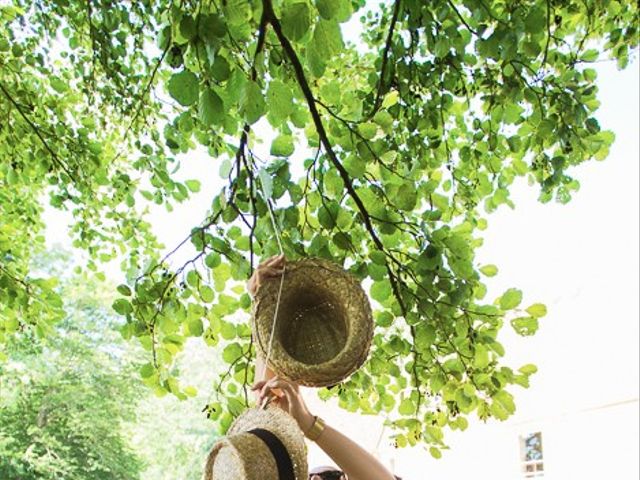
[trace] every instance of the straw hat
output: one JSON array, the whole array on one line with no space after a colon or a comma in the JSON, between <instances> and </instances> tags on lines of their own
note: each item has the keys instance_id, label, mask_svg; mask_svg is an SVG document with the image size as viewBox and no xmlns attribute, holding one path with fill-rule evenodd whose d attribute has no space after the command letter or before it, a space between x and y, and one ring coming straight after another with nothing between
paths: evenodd
<instances>
[{"instance_id":1,"label":"straw hat","mask_svg":"<svg viewBox=\"0 0 640 480\"><path fill-rule=\"evenodd\" d=\"M237 418L224 438L214 444L207 459L205 467L204 480L308 480L307 452L303 434L294 419L279 407L273 406L266 409L257 408L249 409Z\"/></svg>"},{"instance_id":2,"label":"straw hat","mask_svg":"<svg viewBox=\"0 0 640 480\"><path fill-rule=\"evenodd\" d=\"M277 373L301 385L319 387L337 384L358 369L366 360L373 336L373 322L369 300L357 279L337 265L324 259L310 258L287 263L272 348L268 365ZM266 359L276 309L280 280L263 283L254 298L253 326L258 352Z\"/></svg>"}]
</instances>

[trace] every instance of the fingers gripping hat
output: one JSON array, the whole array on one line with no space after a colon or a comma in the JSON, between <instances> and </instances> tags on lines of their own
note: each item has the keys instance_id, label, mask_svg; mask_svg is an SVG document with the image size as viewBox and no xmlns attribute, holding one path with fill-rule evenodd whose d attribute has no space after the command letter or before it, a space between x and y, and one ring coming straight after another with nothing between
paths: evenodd
<instances>
[{"instance_id":1,"label":"fingers gripping hat","mask_svg":"<svg viewBox=\"0 0 640 480\"><path fill-rule=\"evenodd\" d=\"M236 419L225 437L214 444L207 459L205 466L204 480L308 480L307 454L303 435L294 419L287 413L276 406L265 409L256 408L248 410Z\"/></svg>"},{"instance_id":2,"label":"fingers gripping hat","mask_svg":"<svg viewBox=\"0 0 640 480\"><path fill-rule=\"evenodd\" d=\"M270 367L279 374L299 384L314 387L333 385L342 381L360 367L366 360L373 336L373 320L369 301L358 280L339 266L327 260L316 258L287 262L271 351L268 358ZM254 300L253 326L258 352L266 359L278 301L279 281L270 281L263 284L258 291Z\"/></svg>"}]
</instances>

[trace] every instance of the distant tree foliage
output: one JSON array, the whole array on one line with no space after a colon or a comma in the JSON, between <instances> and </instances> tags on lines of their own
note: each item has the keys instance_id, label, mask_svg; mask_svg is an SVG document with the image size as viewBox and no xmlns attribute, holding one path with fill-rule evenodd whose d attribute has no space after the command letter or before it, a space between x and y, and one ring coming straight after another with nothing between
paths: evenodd
<instances>
[{"instance_id":1,"label":"distant tree foliage","mask_svg":"<svg viewBox=\"0 0 640 480\"><path fill-rule=\"evenodd\" d=\"M541 201L567 202L579 187L571 168L590 159L605 159L614 136L598 126L594 62L611 59L624 69L638 43L638 3L609 0L397 0L365 4L364 0L231 0L106 2L101 0L15 1L0 8L0 340L29 329L43 338L64 312L54 280L29 269L29 258L42 247L42 196L54 207L73 213L73 244L89 253L88 268L99 273L100 263L120 257L127 279L113 308L127 319L122 335L139 341L149 352L149 362L140 373L151 389L184 398L189 394L172 373L173 360L190 335L217 347L229 369L216 386L218 401L210 403L208 413L224 429L248 401L246 385L252 380L250 332L247 321L250 299L237 283L247 279L258 259L278 252L267 210L273 207L288 257L321 256L344 265L370 287L377 327L370 357L364 368L338 387L320 394L339 397L342 407L367 413L387 412L399 446L423 442L437 458L444 443L442 428L465 429L469 414L505 419L515 411L511 385L527 386L535 367L528 364L516 371L500 362L505 352L496 337L506 323L522 335L534 334L547 309L541 304L522 306L523 292L512 287L497 299L486 299L483 278L497 274L495 265L478 265L475 257L488 214L503 205L513 206L509 187L521 176L539 187ZM185 182L175 180L179 157L199 146L209 153L227 185L211 199L211 211L178 248L191 244L195 256L183 265L171 268L144 216L150 201L170 210L209 180L211 172ZM258 121L275 130L268 158L257 158ZM359 46L344 42L341 29L349 19L360 17L363 34ZM311 151L303 165L291 165L292 154Z\"/></svg>"},{"instance_id":2,"label":"distant tree foliage","mask_svg":"<svg viewBox=\"0 0 640 480\"><path fill-rule=\"evenodd\" d=\"M217 437L214 427L201 412L208 393L204 388L201 395L184 402L170 396L159 398L143 385L137 372L144 359L144 351L138 344L125 341L117 331L120 320L110 307L116 294L114 287L91 276L73 274L68 254L56 249L37 257L34 267L61 279L60 295L65 299L66 318L56 325L43 342L38 342L31 331L11 336L6 346L11 360L0 365L0 476L2 480L56 479L197 480L201 479L203 459ZM179 359L174 368L188 368L191 380L204 387L213 372L204 354Z\"/></svg>"},{"instance_id":3,"label":"distant tree foliage","mask_svg":"<svg viewBox=\"0 0 640 480\"><path fill-rule=\"evenodd\" d=\"M99 282L85 278L66 283L61 293L64 297L67 315L48 336L46 344L34 342L29 333L12 337L9 343L11 361L0 365L0 476L3 480L58 479L75 480L130 480L138 477L144 465L132 448L122 428L123 423L134 421L138 403L144 391L135 374L134 359L115 329L114 316L96 292Z\"/></svg>"}]
</instances>

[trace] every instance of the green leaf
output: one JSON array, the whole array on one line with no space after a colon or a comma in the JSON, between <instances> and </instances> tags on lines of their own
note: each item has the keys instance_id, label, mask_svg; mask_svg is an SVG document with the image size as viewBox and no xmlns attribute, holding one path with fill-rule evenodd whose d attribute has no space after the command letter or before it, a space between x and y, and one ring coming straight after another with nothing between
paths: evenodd
<instances>
[{"instance_id":1,"label":"green leaf","mask_svg":"<svg viewBox=\"0 0 640 480\"><path fill-rule=\"evenodd\" d=\"M193 17L192 18L190 15L183 17L180 23L179 27L180 33L183 38L188 41L192 40L197 34L197 27L196 22Z\"/></svg>"},{"instance_id":2,"label":"green leaf","mask_svg":"<svg viewBox=\"0 0 640 480\"><path fill-rule=\"evenodd\" d=\"M314 46L318 52L322 52L325 59L329 59L341 51L344 46L341 32L339 24L335 21L321 20L316 25L313 40Z\"/></svg>"},{"instance_id":3,"label":"green leaf","mask_svg":"<svg viewBox=\"0 0 640 480\"><path fill-rule=\"evenodd\" d=\"M449 53L451 46L448 39L442 36L436 40L434 51L436 57L441 58L445 56Z\"/></svg>"},{"instance_id":4,"label":"green leaf","mask_svg":"<svg viewBox=\"0 0 640 480\"><path fill-rule=\"evenodd\" d=\"M442 429L437 426L430 425L426 425L428 426L425 426L425 431L428 441L435 442L439 442L443 439L443 434Z\"/></svg>"},{"instance_id":5,"label":"green leaf","mask_svg":"<svg viewBox=\"0 0 640 480\"><path fill-rule=\"evenodd\" d=\"M498 273L498 269L495 265L489 264L480 268L480 272L484 274L484 275L488 277L492 277L496 275Z\"/></svg>"},{"instance_id":6,"label":"green leaf","mask_svg":"<svg viewBox=\"0 0 640 480\"><path fill-rule=\"evenodd\" d=\"M513 328L519 335L526 336L530 336L536 333L539 327L539 322L537 318L533 317L520 317L510 321Z\"/></svg>"},{"instance_id":7,"label":"green leaf","mask_svg":"<svg viewBox=\"0 0 640 480\"><path fill-rule=\"evenodd\" d=\"M211 126L215 124L221 124L224 116L224 108L222 100L212 89L208 88L203 90L200 96L198 111L198 117L203 124L207 126Z\"/></svg>"},{"instance_id":8,"label":"green leaf","mask_svg":"<svg viewBox=\"0 0 640 480\"><path fill-rule=\"evenodd\" d=\"M121 295L127 296L131 296L132 293L130 287L125 284L120 284L122 285L118 285L117 290Z\"/></svg>"},{"instance_id":9,"label":"green leaf","mask_svg":"<svg viewBox=\"0 0 640 480\"><path fill-rule=\"evenodd\" d=\"M185 183L189 190L195 193L200 191L201 186L200 181L193 179L189 180L186 180Z\"/></svg>"},{"instance_id":10,"label":"green leaf","mask_svg":"<svg viewBox=\"0 0 640 480\"><path fill-rule=\"evenodd\" d=\"M145 363L140 369L140 374L142 378L148 378L152 376L155 372L155 370L152 364L150 363Z\"/></svg>"},{"instance_id":11,"label":"green leaf","mask_svg":"<svg viewBox=\"0 0 640 480\"><path fill-rule=\"evenodd\" d=\"M223 10L225 19L232 25L237 26L245 26L247 22L251 19L252 11L252 4L247 0L227 0L224 4L225 6Z\"/></svg>"},{"instance_id":12,"label":"green leaf","mask_svg":"<svg viewBox=\"0 0 640 480\"><path fill-rule=\"evenodd\" d=\"M195 319L190 319L187 324L188 325L189 335L194 336L198 337L202 335L204 330L202 320L199 318L193 318Z\"/></svg>"},{"instance_id":13,"label":"green leaf","mask_svg":"<svg viewBox=\"0 0 640 480\"><path fill-rule=\"evenodd\" d=\"M532 364L526 364L519 368L519 372L524 373L522 374L528 375L535 374L538 370L537 366Z\"/></svg>"},{"instance_id":14,"label":"green leaf","mask_svg":"<svg viewBox=\"0 0 640 480\"><path fill-rule=\"evenodd\" d=\"M69 87L68 83L57 77L51 77L49 81L52 87L56 92L60 93L64 93L68 91Z\"/></svg>"},{"instance_id":15,"label":"green leaf","mask_svg":"<svg viewBox=\"0 0 640 480\"><path fill-rule=\"evenodd\" d=\"M446 379L444 375L440 372L436 372L438 373L433 374L430 379L430 386L433 392L438 393L443 388L446 383Z\"/></svg>"},{"instance_id":16,"label":"green leaf","mask_svg":"<svg viewBox=\"0 0 640 480\"><path fill-rule=\"evenodd\" d=\"M524 22L525 26L525 31L532 33L538 33L542 31L546 26L546 16L543 10L539 8L532 8L529 13L525 18Z\"/></svg>"},{"instance_id":17,"label":"green leaf","mask_svg":"<svg viewBox=\"0 0 640 480\"><path fill-rule=\"evenodd\" d=\"M116 299L113 304L112 307L117 313L121 315L125 315L132 312L133 311L131 303L128 300L124 299Z\"/></svg>"},{"instance_id":18,"label":"green leaf","mask_svg":"<svg viewBox=\"0 0 640 480\"><path fill-rule=\"evenodd\" d=\"M373 119L375 122L383 128L387 128L392 126L394 120L392 116L385 110L381 110L376 113Z\"/></svg>"},{"instance_id":19,"label":"green leaf","mask_svg":"<svg viewBox=\"0 0 640 480\"><path fill-rule=\"evenodd\" d=\"M436 331L434 327L423 322L415 326L415 340L416 348L421 352L425 352L429 351L429 347L435 342L436 336Z\"/></svg>"},{"instance_id":20,"label":"green leaf","mask_svg":"<svg viewBox=\"0 0 640 480\"><path fill-rule=\"evenodd\" d=\"M206 266L212 269L215 268L220 265L221 261L221 259L220 255L216 252L213 252L208 254L205 258L205 262Z\"/></svg>"},{"instance_id":21,"label":"green leaf","mask_svg":"<svg viewBox=\"0 0 640 480\"><path fill-rule=\"evenodd\" d=\"M386 327L384 328L391 326L393 323L394 317L391 313L387 311L383 311L376 314L375 318L376 322L377 325L381 327Z\"/></svg>"},{"instance_id":22,"label":"green leaf","mask_svg":"<svg viewBox=\"0 0 640 480\"><path fill-rule=\"evenodd\" d=\"M406 398L401 401L399 406L398 408L398 412L402 415L408 416L411 415L415 414L416 407L415 402L413 402L410 398Z\"/></svg>"},{"instance_id":23,"label":"green leaf","mask_svg":"<svg viewBox=\"0 0 640 480\"><path fill-rule=\"evenodd\" d=\"M381 303L385 302L390 296L392 292L391 287L388 281L377 281L379 282L374 282L370 290L371 296L373 299Z\"/></svg>"},{"instance_id":24,"label":"green leaf","mask_svg":"<svg viewBox=\"0 0 640 480\"><path fill-rule=\"evenodd\" d=\"M221 55L216 56L213 64L211 68L211 73L214 79L220 82L223 82L230 78L231 70L229 64L226 58Z\"/></svg>"},{"instance_id":25,"label":"green leaf","mask_svg":"<svg viewBox=\"0 0 640 480\"><path fill-rule=\"evenodd\" d=\"M186 70L172 75L168 82L167 87L169 94L180 104L184 106L189 106L197 101L199 92L198 79L195 74Z\"/></svg>"},{"instance_id":26,"label":"green leaf","mask_svg":"<svg viewBox=\"0 0 640 480\"><path fill-rule=\"evenodd\" d=\"M283 32L288 39L292 41L298 41L308 32L312 22L311 15L311 9L306 1L300 1L289 5L285 5L281 20L282 28Z\"/></svg>"},{"instance_id":27,"label":"green leaf","mask_svg":"<svg viewBox=\"0 0 640 480\"><path fill-rule=\"evenodd\" d=\"M306 47L307 64L312 75L318 78L323 77L326 67L326 59L324 56L322 51L313 42Z\"/></svg>"},{"instance_id":28,"label":"green leaf","mask_svg":"<svg viewBox=\"0 0 640 480\"><path fill-rule=\"evenodd\" d=\"M254 82L250 81L245 86L241 100L241 111L246 121L250 124L257 122L264 113L266 106L261 88Z\"/></svg>"},{"instance_id":29,"label":"green leaf","mask_svg":"<svg viewBox=\"0 0 640 480\"><path fill-rule=\"evenodd\" d=\"M498 402L492 402L489 408L490 411L493 416L498 419L503 421L509 418L509 414L503 406Z\"/></svg>"},{"instance_id":30,"label":"green leaf","mask_svg":"<svg viewBox=\"0 0 640 480\"><path fill-rule=\"evenodd\" d=\"M225 362L230 364L234 362L238 358L242 355L242 349L239 343L232 343L225 347L223 351L223 358Z\"/></svg>"},{"instance_id":31,"label":"green leaf","mask_svg":"<svg viewBox=\"0 0 640 480\"><path fill-rule=\"evenodd\" d=\"M331 230L335 227L336 223L337 211L337 206L335 203L327 206L323 206L319 209L318 214L318 219L321 225L326 229Z\"/></svg>"},{"instance_id":32,"label":"green leaf","mask_svg":"<svg viewBox=\"0 0 640 480\"><path fill-rule=\"evenodd\" d=\"M261 168L258 172L258 177L259 177L263 194L267 199L271 199L273 195L273 181L269 172L265 168Z\"/></svg>"},{"instance_id":33,"label":"green leaf","mask_svg":"<svg viewBox=\"0 0 640 480\"><path fill-rule=\"evenodd\" d=\"M233 168L233 165L229 159L225 159L221 164L220 166L219 173L220 177L224 178L228 178Z\"/></svg>"},{"instance_id":34,"label":"green leaf","mask_svg":"<svg viewBox=\"0 0 640 480\"><path fill-rule=\"evenodd\" d=\"M489 364L490 360L489 353L487 349L484 345L477 345L473 363L474 368L481 369L486 368Z\"/></svg>"},{"instance_id":35,"label":"green leaf","mask_svg":"<svg viewBox=\"0 0 640 480\"><path fill-rule=\"evenodd\" d=\"M378 128L376 124L372 122L366 122L358 125L358 130L362 137L368 140L372 139L376 136Z\"/></svg>"},{"instance_id":36,"label":"green leaf","mask_svg":"<svg viewBox=\"0 0 640 480\"><path fill-rule=\"evenodd\" d=\"M396 90L389 92L384 98L382 104L381 103L382 108L387 109L397 104L399 100L399 94Z\"/></svg>"},{"instance_id":37,"label":"green leaf","mask_svg":"<svg viewBox=\"0 0 640 480\"><path fill-rule=\"evenodd\" d=\"M226 340L230 340L235 338L237 333L236 326L228 322L222 322L221 327L220 333L222 337Z\"/></svg>"},{"instance_id":38,"label":"green leaf","mask_svg":"<svg viewBox=\"0 0 640 480\"><path fill-rule=\"evenodd\" d=\"M218 15L211 14L207 15L201 15L198 21L199 25L199 33L200 37L209 42L213 42L217 39L223 37L227 34L227 29L223 19Z\"/></svg>"},{"instance_id":39,"label":"green leaf","mask_svg":"<svg viewBox=\"0 0 640 480\"><path fill-rule=\"evenodd\" d=\"M599 50L595 49L590 49L586 51L580 56L580 60L584 62L594 62L598 59L599 55Z\"/></svg>"},{"instance_id":40,"label":"green leaf","mask_svg":"<svg viewBox=\"0 0 640 480\"><path fill-rule=\"evenodd\" d=\"M465 417L461 416L459 416L456 420L456 424L458 428L462 431L465 431L468 427L469 424L467 419Z\"/></svg>"},{"instance_id":41,"label":"green leaf","mask_svg":"<svg viewBox=\"0 0 640 480\"><path fill-rule=\"evenodd\" d=\"M349 234L344 232L337 232L332 239L333 243L341 249L347 251L351 251L352 247L352 240Z\"/></svg>"},{"instance_id":42,"label":"green leaf","mask_svg":"<svg viewBox=\"0 0 640 480\"><path fill-rule=\"evenodd\" d=\"M511 310L516 308L521 303L522 299L522 291L514 288L510 288L504 293L500 299L499 303L502 310Z\"/></svg>"},{"instance_id":43,"label":"green leaf","mask_svg":"<svg viewBox=\"0 0 640 480\"><path fill-rule=\"evenodd\" d=\"M201 286L199 290L200 296L203 302L207 303L211 303L213 301L214 297L214 292L212 288L208 286L204 285L202 286Z\"/></svg>"},{"instance_id":44,"label":"green leaf","mask_svg":"<svg viewBox=\"0 0 640 480\"><path fill-rule=\"evenodd\" d=\"M199 274L196 270L191 270L187 273L186 278L187 284L193 287L197 288L200 284L201 278Z\"/></svg>"},{"instance_id":45,"label":"green leaf","mask_svg":"<svg viewBox=\"0 0 640 480\"><path fill-rule=\"evenodd\" d=\"M336 80L332 80L322 85L320 89L320 94L324 102L335 105L339 103L342 95L341 87L340 83Z\"/></svg>"},{"instance_id":46,"label":"green leaf","mask_svg":"<svg viewBox=\"0 0 640 480\"><path fill-rule=\"evenodd\" d=\"M351 2L348 0L316 0L316 6L321 17L327 20L335 19L341 22L345 22L351 17L352 11Z\"/></svg>"},{"instance_id":47,"label":"green leaf","mask_svg":"<svg viewBox=\"0 0 640 480\"><path fill-rule=\"evenodd\" d=\"M276 124L279 124L286 119L294 112L293 93L291 89L280 80L275 79L270 82L267 94L267 102L269 106L269 112L274 118Z\"/></svg>"},{"instance_id":48,"label":"green leaf","mask_svg":"<svg viewBox=\"0 0 640 480\"><path fill-rule=\"evenodd\" d=\"M442 453L440 449L434 446L430 446L432 447L429 447L429 451L432 457L436 459L440 459L442 457Z\"/></svg>"},{"instance_id":49,"label":"green leaf","mask_svg":"<svg viewBox=\"0 0 640 480\"><path fill-rule=\"evenodd\" d=\"M537 303L530 306L526 309L526 312L530 314L532 316L537 318L544 317L547 313L547 308L544 304L538 303Z\"/></svg>"},{"instance_id":50,"label":"green leaf","mask_svg":"<svg viewBox=\"0 0 640 480\"><path fill-rule=\"evenodd\" d=\"M493 399L501 405L509 414L513 414L515 411L515 404L512 395L508 392L504 390L500 390L494 395Z\"/></svg>"},{"instance_id":51,"label":"green leaf","mask_svg":"<svg viewBox=\"0 0 640 480\"><path fill-rule=\"evenodd\" d=\"M396 206L400 209L404 211L412 211L416 207L417 199L417 190L411 187L409 182L393 191L394 195L392 200Z\"/></svg>"},{"instance_id":52,"label":"green leaf","mask_svg":"<svg viewBox=\"0 0 640 480\"><path fill-rule=\"evenodd\" d=\"M183 390L186 395L190 397L194 397L197 396L197 390L195 387L191 386L188 386L183 389Z\"/></svg>"},{"instance_id":53,"label":"green leaf","mask_svg":"<svg viewBox=\"0 0 640 480\"><path fill-rule=\"evenodd\" d=\"M292 136L290 135L278 135L272 142L270 151L271 155L283 157L287 157L293 154L295 148Z\"/></svg>"}]
</instances>

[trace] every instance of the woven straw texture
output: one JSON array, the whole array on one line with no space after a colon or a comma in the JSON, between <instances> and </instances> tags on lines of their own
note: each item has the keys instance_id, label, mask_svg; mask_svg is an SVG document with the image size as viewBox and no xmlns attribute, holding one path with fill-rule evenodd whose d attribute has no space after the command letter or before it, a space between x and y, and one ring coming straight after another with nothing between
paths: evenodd
<instances>
[{"instance_id":1,"label":"woven straw texture","mask_svg":"<svg viewBox=\"0 0 640 480\"><path fill-rule=\"evenodd\" d=\"M312 387L330 386L339 383L359 368L367 358L373 335L373 322L369 300L357 279L337 265L324 259L310 258L286 263L283 291L276 321L276 331L268 365L277 373L299 384ZM256 295L253 306L253 328L259 353L266 359L278 295L279 281L268 281L261 286Z\"/></svg>"},{"instance_id":2,"label":"woven straw texture","mask_svg":"<svg viewBox=\"0 0 640 480\"><path fill-rule=\"evenodd\" d=\"M256 428L265 429L276 435L285 446L293 463L296 480L308 480L308 474L307 453L303 435L294 419L287 413L277 407L273 406L265 410L257 408L251 409L239 416L229 430L227 436L215 443L207 459L205 467L204 480L278 480L277 464L272 454L263 441L254 435L246 432Z\"/></svg>"}]
</instances>

